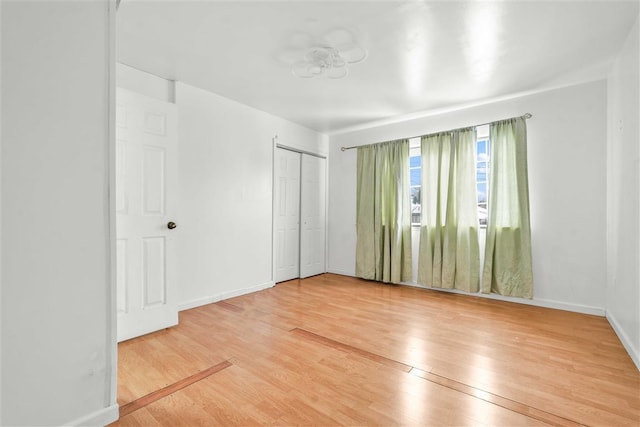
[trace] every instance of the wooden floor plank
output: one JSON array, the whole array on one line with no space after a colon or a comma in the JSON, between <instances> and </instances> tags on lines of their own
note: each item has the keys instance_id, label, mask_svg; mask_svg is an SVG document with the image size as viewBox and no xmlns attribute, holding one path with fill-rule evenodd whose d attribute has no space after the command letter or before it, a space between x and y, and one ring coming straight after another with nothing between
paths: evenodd
<instances>
[{"instance_id":1,"label":"wooden floor plank","mask_svg":"<svg viewBox=\"0 0 640 427\"><path fill-rule=\"evenodd\" d=\"M513 411L558 427L577 427L583 425L576 422L524 404L466 385L453 380L414 368L410 372L410 373L424 379L483 400Z\"/></svg>"},{"instance_id":2,"label":"wooden floor plank","mask_svg":"<svg viewBox=\"0 0 640 427\"><path fill-rule=\"evenodd\" d=\"M232 365L229 361L225 361L179 381L126 404L120 407L119 412L120 417L126 416L126 415L174 393L222 370Z\"/></svg>"},{"instance_id":3,"label":"wooden floor plank","mask_svg":"<svg viewBox=\"0 0 640 427\"><path fill-rule=\"evenodd\" d=\"M242 308L235 305L229 303L225 301L219 301L221 302L217 302L216 305L222 308L224 308L228 310L236 312L240 312L244 311Z\"/></svg>"},{"instance_id":4,"label":"wooden floor plank","mask_svg":"<svg viewBox=\"0 0 640 427\"><path fill-rule=\"evenodd\" d=\"M117 425L275 425L298 424L369 425L541 425L640 426L640 374L605 318L475 297L407 287L386 285L327 273L307 279L286 282L269 289L181 312L179 326L119 344L118 402L121 406L227 360L233 365L122 417Z\"/></svg>"},{"instance_id":5,"label":"wooden floor plank","mask_svg":"<svg viewBox=\"0 0 640 427\"><path fill-rule=\"evenodd\" d=\"M295 328L290 331L295 334L332 347L344 351L357 354L363 357L389 367L400 370L404 372L408 372L413 368L410 366L387 358L368 351L367 351L348 345L339 342L300 328Z\"/></svg>"},{"instance_id":6,"label":"wooden floor plank","mask_svg":"<svg viewBox=\"0 0 640 427\"><path fill-rule=\"evenodd\" d=\"M391 360L373 353L356 348L299 328L294 328L291 332L298 335L343 351L353 353L395 369L412 374L432 382L494 404L518 413L526 415L530 417L558 427L579 427L581 424L575 422L535 408L487 392L432 373Z\"/></svg>"}]
</instances>

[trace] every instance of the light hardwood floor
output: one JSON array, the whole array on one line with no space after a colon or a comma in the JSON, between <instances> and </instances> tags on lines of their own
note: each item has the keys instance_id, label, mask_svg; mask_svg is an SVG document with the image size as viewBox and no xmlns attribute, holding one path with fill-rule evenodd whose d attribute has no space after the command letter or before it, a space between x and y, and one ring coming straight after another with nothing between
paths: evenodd
<instances>
[{"instance_id":1,"label":"light hardwood floor","mask_svg":"<svg viewBox=\"0 0 640 427\"><path fill-rule=\"evenodd\" d=\"M359 425L457 425L523 426L530 425L640 426L640 374L605 318L416 288L385 285L337 275L329 274L277 284L274 288L181 312L179 326L119 344L118 402L121 406L121 419L113 426L138 426Z\"/></svg>"}]
</instances>

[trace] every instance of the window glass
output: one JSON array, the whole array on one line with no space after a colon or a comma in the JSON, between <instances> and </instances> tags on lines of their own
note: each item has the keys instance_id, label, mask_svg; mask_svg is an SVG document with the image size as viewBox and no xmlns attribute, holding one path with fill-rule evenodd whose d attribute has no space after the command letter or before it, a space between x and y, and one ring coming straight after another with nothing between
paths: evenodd
<instances>
[{"instance_id":1,"label":"window glass","mask_svg":"<svg viewBox=\"0 0 640 427\"><path fill-rule=\"evenodd\" d=\"M421 219L421 184L422 174L421 165L422 161L421 157L420 138L412 138L410 141L410 185L411 209L412 215L412 225L420 225Z\"/></svg>"},{"instance_id":2,"label":"window glass","mask_svg":"<svg viewBox=\"0 0 640 427\"><path fill-rule=\"evenodd\" d=\"M489 181L489 150L490 146L488 137L477 140L477 150L476 173L477 196L478 214L479 222L481 226L486 226L487 220L488 197Z\"/></svg>"}]
</instances>

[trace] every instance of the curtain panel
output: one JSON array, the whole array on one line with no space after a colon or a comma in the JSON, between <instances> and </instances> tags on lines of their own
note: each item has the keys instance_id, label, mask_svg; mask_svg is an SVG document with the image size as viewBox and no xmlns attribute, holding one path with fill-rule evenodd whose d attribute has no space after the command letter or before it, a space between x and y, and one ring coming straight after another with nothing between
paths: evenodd
<instances>
[{"instance_id":1,"label":"curtain panel","mask_svg":"<svg viewBox=\"0 0 640 427\"><path fill-rule=\"evenodd\" d=\"M412 280L411 230L410 186L409 171L409 140L401 140L360 147L357 152L357 233L356 256L356 276L370 280L394 283Z\"/></svg>"},{"instance_id":2,"label":"curtain panel","mask_svg":"<svg viewBox=\"0 0 640 427\"><path fill-rule=\"evenodd\" d=\"M477 212L475 147L476 139L475 127L456 131L423 136L421 140L422 164L422 184L420 244L419 249L418 283L432 287L453 288L476 293L479 289L479 271L480 265L478 235L478 217Z\"/></svg>"},{"instance_id":3,"label":"curtain panel","mask_svg":"<svg viewBox=\"0 0 640 427\"><path fill-rule=\"evenodd\" d=\"M485 255L482 282L482 293L493 292L502 295L528 298L532 298L533 279L532 266L527 160L527 140L525 119L521 117L493 123L489 126L491 142L487 229Z\"/></svg>"}]
</instances>

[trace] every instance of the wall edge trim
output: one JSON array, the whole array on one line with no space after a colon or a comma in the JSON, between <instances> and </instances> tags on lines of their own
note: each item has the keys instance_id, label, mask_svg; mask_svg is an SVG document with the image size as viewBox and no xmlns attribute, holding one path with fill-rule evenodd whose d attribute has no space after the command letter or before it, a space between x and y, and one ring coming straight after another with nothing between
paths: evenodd
<instances>
[{"instance_id":1,"label":"wall edge trim","mask_svg":"<svg viewBox=\"0 0 640 427\"><path fill-rule=\"evenodd\" d=\"M609 311L606 311L606 318L616 334L620 340L623 346L631 358L635 365L640 372L640 352L634 347L632 342L613 314Z\"/></svg>"},{"instance_id":2,"label":"wall edge trim","mask_svg":"<svg viewBox=\"0 0 640 427\"><path fill-rule=\"evenodd\" d=\"M272 280L261 284L235 290L223 292L212 295L194 299L183 302L177 304L178 311L183 311L228 299L235 297L240 296L270 288L276 285Z\"/></svg>"},{"instance_id":3,"label":"wall edge trim","mask_svg":"<svg viewBox=\"0 0 640 427\"><path fill-rule=\"evenodd\" d=\"M113 405L103 408L64 424L70 426L104 426L118 420L119 418L119 405L116 403Z\"/></svg>"},{"instance_id":4,"label":"wall edge trim","mask_svg":"<svg viewBox=\"0 0 640 427\"><path fill-rule=\"evenodd\" d=\"M596 316L605 317L606 312L605 308L565 302L553 300L541 299L529 299L504 296L496 294L470 293L453 289L436 288L424 286L414 283L402 283L402 285L443 292L447 292L499 301L510 302L520 304L567 311Z\"/></svg>"},{"instance_id":5,"label":"wall edge trim","mask_svg":"<svg viewBox=\"0 0 640 427\"><path fill-rule=\"evenodd\" d=\"M606 313L605 308L545 299L527 299L511 297L507 297L495 294L470 293L453 289L436 288L421 285L416 283L408 282L403 282L401 285L436 291L453 293L470 296L515 303L569 311L578 313L605 317ZM352 272L348 272L332 269L327 272L345 276L356 277Z\"/></svg>"},{"instance_id":6,"label":"wall edge trim","mask_svg":"<svg viewBox=\"0 0 640 427\"><path fill-rule=\"evenodd\" d=\"M333 269L328 269L327 272L328 273L346 276L352 277L356 277L353 272L343 271L345 270Z\"/></svg>"},{"instance_id":7,"label":"wall edge trim","mask_svg":"<svg viewBox=\"0 0 640 427\"><path fill-rule=\"evenodd\" d=\"M421 119L436 117L442 115L498 103L510 101L514 99L537 95L558 90L584 85L607 80L607 75L594 75L565 82L505 95L487 98L460 104L420 111L412 113L389 117L338 129L326 133L330 138L341 135L365 130L374 129L378 127L393 125L404 122Z\"/></svg>"}]
</instances>

